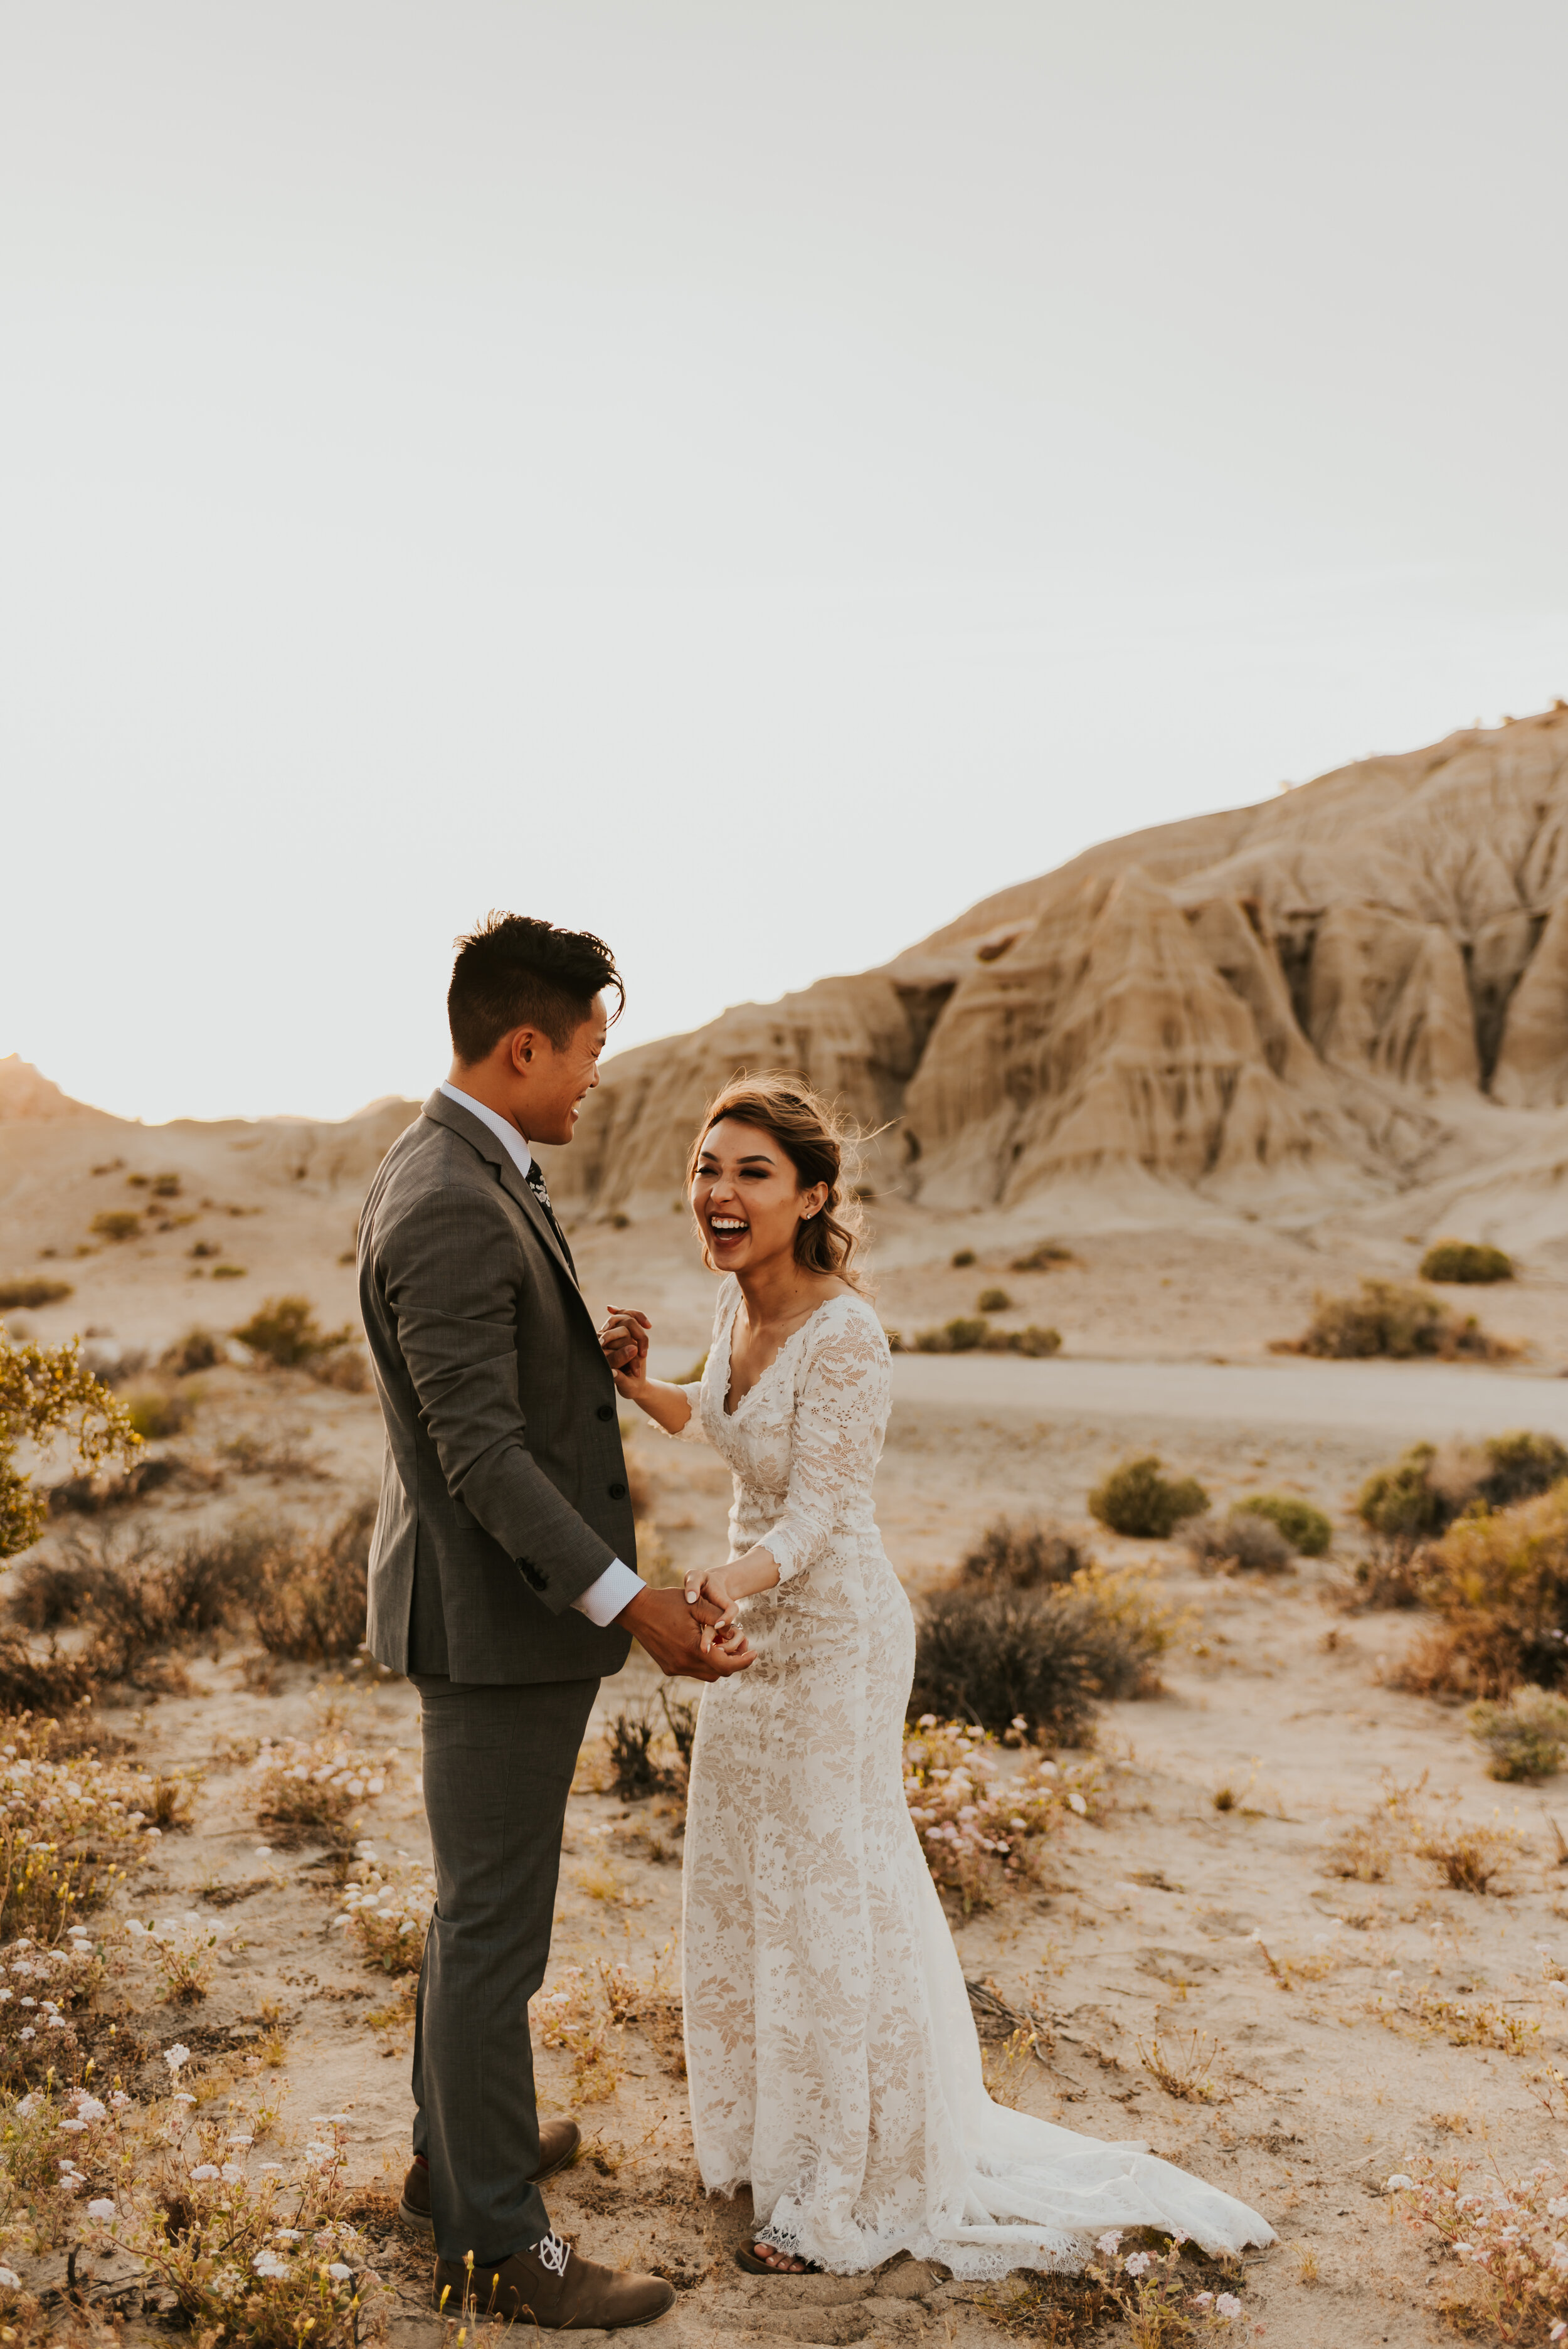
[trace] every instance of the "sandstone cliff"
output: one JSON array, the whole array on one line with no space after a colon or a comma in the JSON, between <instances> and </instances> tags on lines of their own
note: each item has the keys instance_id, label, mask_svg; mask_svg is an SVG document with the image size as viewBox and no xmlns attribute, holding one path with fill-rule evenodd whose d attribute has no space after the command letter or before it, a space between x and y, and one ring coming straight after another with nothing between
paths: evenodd
<instances>
[{"instance_id":1,"label":"sandstone cliff","mask_svg":"<svg viewBox=\"0 0 1568 2349\"><path fill-rule=\"evenodd\" d=\"M551 1154L552 1187L582 1211L650 1207L676 1197L695 1120L707 1093L738 1069L800 1068L882 1135L869 1153L872 1183L936 1206L1011 1206L1049 1191L1196 1193L1258 1213L1309 1213L1403 1193L1418 1184L1470 1185L1476 1170L1568 1152L1568 707L1341 770L1253 807L1161 827L1097 847L1055 873L999 893L877 972L827 979L773 1006L737 1006L703 1030L613 1059L570 1152Z\"/></svg>"}]
</instances>

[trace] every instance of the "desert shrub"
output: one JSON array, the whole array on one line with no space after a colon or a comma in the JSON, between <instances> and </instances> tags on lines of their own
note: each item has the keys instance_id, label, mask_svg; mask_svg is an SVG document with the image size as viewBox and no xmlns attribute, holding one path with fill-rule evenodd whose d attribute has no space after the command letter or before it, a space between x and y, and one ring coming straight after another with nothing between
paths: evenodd
<instances>
[{"instance_id":1,"label":"desert shrub","mask_svg":"<svg viewBox=\"0 0 1568 2349\"><path fill-rule=\"evenodd\" d=\"M221 2116L190 2121L191 2097L137 2107L119 2090L107 2099L77 2102L92 2130L77 2138L98 2189L86 2205L89 2243L124 2261L178 2309L182 2328L214 2349L342 2349L383 2335L387 2300L370 2263L370 2247L345 2217L345 2144L339 2116L315 2116L300 2156L251 2166L258 2144L263 2148L276 2114L233 2098ZM165 2052L174 2088L181 2074L170 2059L189 2062L190 2051L179 2045Z\"/></svg>"},{"instance_id":2,"label":"desert shrub","mask_svg":"<svg viewBox=\"0 0 1568 2349\"><path fill-rule=\"evenodd\" d=\"M697 1716L695 1703L671 1700L666 1688L661 1686L655 1699L645 1700L640 1707L621 1711L609 1724L607 1756L614 1791L622 1801L644 1800L659 1794L685 1794Z\"/></svg>"},{"instance_id":3,"label":"desert shrub","mask_svg":"<svg viewBox=\"0 0 1568 2349\"><path fill-rule=\"evenodd\" d=\"M160 1978L160 1996L166 2002L192 2003L204 1997L211 1986L216 1964L226 1953L221 1945L233 1935L232 1925L192 1910L145 1925L134 1918L127 1920L127 1931L138 1954L152 1961Z\"/></svg>"},{"instance_id":4,"label":"desert shrub","mask_svg":"<svg viewBox=\"0 0 1568 2349\"><path fill-rule=\"evenodd\" d=\"M234 1263L226 1261L214 1265L211 1277L213 1280L242 1278L246 1277L246 1268Z\"/></svg>"},{"instance_id":5,"label":"desert shrub","mask_svg":"<svg viewBox=\"0 0 1568 2349\"><path fill-rule=\"evenodd\" d=\"M427 1930L434 1904L435 1886L430 1868L400 1850L386 1862L378 1860L374 1845L360 1841L343 1894L343 1908L333 1922L347 1934L369 1963L390 1974L418 1974L421 1965Z\"/></svg>"},{"instance_id":6,"label":"desert shrub","mask_svg":"<svg viewBox=\"0 0 1568 2349\"><path fill-rule=\"evenodd\" d=\"M357 1344L347 1344L311 1360L305 1366L310 1375L317 1383L331 1389L352 1393L365 1393L371 1389L371 1378L368 1361L365 1349Z\"/></svg>"},{"instance_id":7,"label":"desert shrub","mask_svg":"<svg viewBox=\"0 0 1568 2349\"><path fill-rule=\"evenodd\" d=\"M64 1754L60 1723L23 1715L0 1719L0 1938L14 1939L26 1932L46 1951L60 1938L75 1913L91 1909L104 1899L119 1874L157 1835L140 1798L151 1782L123 1765L85 1750Z\"/></svg>"},{"instance_id":8,"label":"desert shrub","mask_svg":"<svg viewBox=\"0 0 1568 2349\"><path fill-rule=\"evenodd\" d=\"M1411 1544L1434 1538L1464 1513L1501 1508L1542 1493L1568 1475L1568 1449L1552 1435L1516 1431L1486 1440L1480 1445L1419 1444L1409 1448L1393 1466L1376 1472L1364 1485L1357 1506L1367 1526L1390 1542Z\"/></svg>"},{"instance_id":9,"label":"desert shrub","mask_svg":"<svg viewBox=\"0 0 1568 2349\"><path fill-rule=\"evenodd\" d=\"M53 2074L67 2076L81 2064L92 1999L103 1982L104 1968L86 1928L77 1924L53 1948L26 1934L0 1948L0 1970L11 1996L0 2004L0 2089L13 2095L24 2094L32 2081ZM15 2172L0 2147L0 2166ZM25 1996L35 2002L25 2008L20 2002Z\"/></svg>"},{"instance_id":10,"label":"desert shrub","mask_svg":"<svg viewBox=\"0 0 1568 2349\"><path fill-rule=\"evenodd\" d=\"M981 1318L955 1317L939 1328L932 1328L916 1333L913 1341L913 1350L925 1353L950 1353L977 1350L985 1345L989 1325Z\"/></svg>"},{"instance_id":11,"label":"desert shrub","mask_svg":"<svg viewBox=\"0 0 1568 2349\"><path fill-rule=\"evenodd\" d=\"M1085 1552L1057 1527L1037 1519L1016 1525L1004 1517L989 1526L963 1560L954 1587L1027 1590L1070 1581L1089 1562Z\"/></svg>"},{"instance_id":12,"label":"desert shrub","mask_svg":"<svg viewBox=\"0 0 1568 2349\"><path fill-rule=\"evenodd\" d=\"M359 1803L380 1794L396 1764L395 1752L383 1756L350 1747L343 1737L329 1733L315 1740L264 1740L253 1762L255 1815L259 1825L284 1840L296 1841L312 1830L341 1844Z\"/></svg>"},{"instance_id":13,"label":"desert shrub","mask_svg":"<svg viewBox=\"0 0 1568 2349\"><path fill-rule=\"evenodd\" d=\"M1473 2338L1534 2345L1562 2339L1568 2325L1568 2165L1542 2160L1527 2176L1511 2179L1493 2164L1480 2187L1465 2193L1458 2163L1439 2163L1424 2155L1408 2157L1411 2170L1391 2175L1385 2184L1403 2219L1417 2230L1430 2230L1466 2281L1465 2300L1451 2308L1456 2328Z\"/></svg>"},{"instance_id":14,"label":"desert shrub","mask_svg":"<svg viewBox=\"0 0 1568 2349\"><path fill-rule=\"evenodd\" d=\"M956 1895L966 1913L988 1907L1006 1887L1039 1880L1047 1840L1068 1816L1097 1817L1104 1801L1104 1786L1094 1764L1065 1765L1043 1759L1000 1781L995 1741L988 1733L926 1713L906 1733L903 1780L905 1798L933 1878L940 1889Z\"/></svg>"},{"instance_id":15,"label":"desert shrub","mask_svg":"<svg viewBox=\"0 0 1568 2349\"><path fill-rule=\"evenodd\" d=\"M1111 1531L1135 1537L1168 1538L1181 1521L1208 1510L1208 1495L1194 1478L1167 1479L1161 1473L1161 1461L1154 1454L1119 1464L1088 1496L1090 1513Z\"/></svg>"},{"instance_id":16,"label":"desert shrub","mask_svg":"<svg viewBox=\"0 0 1568 2349\"><path fill-rule=\"evenodd\" d=\"M57 1433L65 1435L73 1447L77 1466L88 1474L111 1455L127 1456L139 1449L141 1442L122 1405L79 1359L75 1340L56 1349L10 1341L0 1332L0 1560L29 1547L43 1532L48 1515L47 1499L15 1464L16 1445L25 1439L42 1445Z\"/></svg>"},{"instance_id":17,"label":"desert shrub","mask_svg":"<svg viewBox=\"0 0 1568 2349\"><path fill-rule=\"evenodd\" d=\"M131 1537L74 1535L57 1557L40 1558L20 1571L11 1599L13 1615L34 1630L70 1624L88 1626L93 1635L77 1662L89 1685L136 1679L154 1652L181 1640L242 1620L272 1537L256 1526L242 1526L214 1533L194 1535L170 1549L147 1530Z\"/></svg>"},{"instance_id":18,"label":"desert shrub","mask_svg":"<svg viewBox=\"0 0 1568 2349\"><path fill-rule=\"evenodd\" d=\"M1320 1510L1298 1496L1281 1494L1260 1494L1247 1496L1236 1504L1233 1514L1252 1514L1272 1522L1296 1553L1313 1557L1324 1555L1330 1548L1333 1529L1330 1519Z\"/></svg>"},{"instance_id":19,"label":"desert shrub","mask_svg":"<svg viewBox=\"0 0 1568 2349\"><path fill-rule=\"evenodd\" d=\"M91 1698L98 1685L98 1677L87 1659L62 1654L53 1640L42 1654L14 1633L0 1633L0 1713L6 1713L61 1709Z\"/></svg>"},{"instance_id":20,"label":"desert shrub","mask_svg":"<svg viewBox=\"0 0 1568 2349\"><path fill-rule=\"evenodd\" d=\"M1489 1508L1500 1508L1543 1492L1568 1475L1568 1449L1553 1435L1518 1431L1487 1440L1481 1447L1486 1464L1476 1489Z\"/></svg>"},{"instance_id":21,"label":"desert shrub","mask_svg":"<svg viewBox=\"0 0 1568 2349\"><path fill-rule=\"evenodd\" d=\"M1422 1443L1409 1448L1393 1466L1375 1472L1363 1485L1357 1502L1357 1514L1371 1529L1391 1542L1410 1544L1429 1538L1442 1531L1456 1512L1433 1482L1431 1471L1437 1450L1432 1444Z\"/></svg>"},{"instance_id":22,"label":"desert shrub","mask_svg":"<svg viewBox=\"0 0 1568 2349\"><path fill-rule=\"evenodd\" d=\"M1003 1312L1012 1309L1013 1300L1007 1292L1000 1287L988 1287L981 1291L976 1299L976 1312L982 1315Z\"/></svg>"},{"instance_id":23,"label":"desert shrub","mask_svg":"<svg viewBox=\"0 0 1568 2349\"><path fill-rule=\"evenodd\" d=\"M221 1366L227 1359L224 1341L213 1332L200 1326L193 1326L161 1355L158 1366L167 1375L183 1377Z\"/></svg>"},{"instance_id":24,"label":"desert shrub","mask_svg":"<svg viewBox=\"0 0 1568 2349\"><path fill-rule=\"evenodd\" d=\"M1159 1686L1153 1662L1160 1647L1148 1625L1119 1619L1103 1591L1079 1584L1040 1591L956 1589L934 1595L920 1616L911 1711L965 1719L999 1733L1016 1728L1037 1741L1070 1745L1083 1742L1090 1731L1098 1698L1115 1699L1145 1693Z\"/></svg>"},{"instance_id":25,"label":"desert shrub","mask_svg":"<svg viewBox=\"0 0 1568 2349\"><path fill-rule=\"evenodd\" d=\"M1547 1492L1491 1514L1460 1517L1426 1554L1421 1573L1422 1598L1443 1618L1447 1685L1482 1697L1506 1697L1522 1683L1550 1690L1568 1677L1568 1480ZM1422 1661L1429 1676L1439 1661L1430 1653Z\"/></svg>"},{"instance_id":26,"label":"desert shrub","mask_svg":"<svg viewBox=\"0 0 1568 2349\"><path fill-rule=\"evenodd\" d=\"M1338 1359L1507 1359L1516 1349L1486 1334L1473 1315L1459 1319L1445 1303L1423 1291L1378 1279L1363 1278L1355 1297L1316 1297L1312 1322L1301 1339L1278 1349L1312 1356Z\"/></svg>"},{"instance_id":27,"label":"desert shrub","mask_svg":"<svg viewBox=\"0 0 1568 2349\"><path fill-rule=\"evenodd\" d=\"M185 1464L171 1454L140 1458L119 1476L73 1476L47 1487L46 1497L50 1518L70 1515L94 1516L132 1505L189 1474Z\"/></svg>"},{"instance_id":28,"label":"desert shrub","mask_svg":"<svg viewBox=\"0 0 1568 2349\"><path fill-rule=\"evenodd\" d=\"M177 1390L146 1388L136 1390L124 1399L132 1427L143 1440L160 1441L177 1436L189 1425L195 1410L191 1396Z\"/></svg>"},{"instance_id":29,"label":"desert shrub","mask_svg":"<svg viewBox=\"0 0 1568 2349\"><path fill-rule=\"evenodd\" d=\"M954 1268L967 1268L973 1267L977 1261L976 1252L971 1247L962 1247L953 1253L950 1262Z\"/></svg>"},{"instance_id":30,"label":"desert shrub","mask_svg":"<svg viewBox=\"0 0 1568 2349\"><path fill-rule=\"evenodd\" d=\"M1194 1565L1203 1573L1227 1568L1275 1574L1288 1568L1295 1553L1283 1533L1270 1519L1255 1513L1232 1510L1222 1519L1211 1513L1184 1523L1181 1538Z\"/></svg>"},{"instance_id":31,"label":"desert shrub","mask_svg":"<svg viewBox=\"0 0 1568 2349\"><path fill-rule=\"evenodd\" d=\"M1009 1268L1016 1272L1047 1272L1058 1265L1074 1261L1072 1252L1064 1246L1052 1240L1043 1240L1010 1262Z\"/></svg>"},{"instance_id":32,"label":"desert shrub","mask_svg":"<svg viewBox=\"0 0 1568 2349\"><path fill-rule=\"evenodd\" d=\"M917 1332L907 1343L898 1331L888 1331L890 1350L943 1354L975 1351L1011 1352L1032 1358L1047 1358L1059 1351L1061 1339L1057 1330L1030 1325L1022 1330L1006 1331L993 1329L984 1318L956 1317L942 1326Z\"/></svg>"},{"instance_id":33,"label":"desert shrub","mask_svg":"<svg viewBox=\"0 0 1568 2349\"><path fill-rule=\"evenodd\" d=\"M259 1636L268 1653L314 1662L353 1656L366 1637L368 1554L378 1504L367 1495L342 1515L331 1526L310 1536L291 1531L273 1539L262 1561L253 1596L253 1610Z\"/></svg>"},{"instance_id":34,"label":"desert shrub","mask_svg":"<svg viewBox=\"0 0 1568 2349\"><path fill-rule=\"evenodd\" d=\"M355 1333L349 1326L332 1333L324 1332L317 1324L311 1302L303 1296L293 1295L266 1299L247 1323L230 1333L252 1350L282 1368L300 1367L352 1340ZM223 1268L217 1268L212 1277L217 1278Z\"/></svg>"},{"instance_id":35,"label":"desert shrub","mask_svg":"<svg viewBox=\"0 0 1568 2349\"><path fill-rule=\"evenodd\" d=\"M122 1243L139 1236L142 1228L140 1213L133 1210L105 1210L94 1216L89 1227L94 1235L115 1243Z\"/></svg>"},{"instance_id":36,"label":"desert shrub","mask_svg":"<svg viewBox=\"0 0 1568 2349\"><path fill-rule=\"evenodd\" d=\"M1471 1706L1468 1718L1470 1733L1490 1753L1489 1775L1504 1782L1538 1780L1559 1771L1568 1742L1568 1700L1529 1684L1517 1689L1507 1702L1483 1700Z\"/></svg>"},{"instance_id":37,"label":"desert shrub","mask_svg":"<svg viewBox=\"0 0 1568 2349\"><path fill-rule=\"evenodd\" d=\"M1006 1350L1035 1359L1049 1358L1060 1350L1061 1336L1056 1329L1032 1324L1020 1330L990 1333L985 1340L987 1350Z\"/></svg>"},{"instance_id":38,"label":"desert shrub","mask_svg":"<svg viewBox=\"0 0 1568 2349\"><path fill-rule=\"evenodd\" d=\"M1511 1279L1515 1276L1512 1261L1506 1252L1492 1246L1451 1240L1439 1241L1426 1252L1419 1268L1420 1278L1438 1283L1488 1284Z\"/></svg>"},{"instance_id":39,"label":"desert shrub","mask_svg":"<svg viewBox=\"0 0 1568 2349\"><path fill-rule=\"evenodd\" d=\"M0 1283L0 1310L18 1309L33 1310L67 1299L74 1293L70 1282L42 1278L25 1278Z\"/></svg>"}]
</instances>

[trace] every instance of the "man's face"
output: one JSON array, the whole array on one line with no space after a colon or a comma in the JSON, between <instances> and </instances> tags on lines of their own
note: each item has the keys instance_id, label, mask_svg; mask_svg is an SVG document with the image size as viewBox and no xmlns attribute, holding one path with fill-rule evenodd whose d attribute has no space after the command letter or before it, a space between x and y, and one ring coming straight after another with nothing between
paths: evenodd
<instances>
[{"instance_id":1,"label":"man's face","mask_svg":"<svg viewBox=\"0 0 1568 2349\"><path fill-rule=\"evenodd\" d=\"M550 1145L571 1143L583 1100L599 1083L598 1064L607 1036L607 1018L603 996L595 997L591 1012L560 1050L537 1030L530 1038L525 1101L520 1106L519 1121L528 1140Z\"/></svg>"}]
</instances>

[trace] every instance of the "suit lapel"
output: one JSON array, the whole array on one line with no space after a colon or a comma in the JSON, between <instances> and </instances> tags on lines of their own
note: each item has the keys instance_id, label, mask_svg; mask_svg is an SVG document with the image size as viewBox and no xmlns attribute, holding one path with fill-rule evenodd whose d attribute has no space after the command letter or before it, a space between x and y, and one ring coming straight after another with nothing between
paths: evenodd
<instances>
[{"instance_id":1,"label":"suit lapel","mask_svg":"<svg viewBox=\"0 0 1568 2349\"><path fill-rule=\"evenodd\" d=\"M438 1091L424 1103L423 1115L461 1135L495 1168L501 1186L522 1209L535 1231L580 1297L581 1292L573 1266L569 1263L550 1220L531 1187L500 1142L481 1122Z\"/></svg>"}]
</instances>

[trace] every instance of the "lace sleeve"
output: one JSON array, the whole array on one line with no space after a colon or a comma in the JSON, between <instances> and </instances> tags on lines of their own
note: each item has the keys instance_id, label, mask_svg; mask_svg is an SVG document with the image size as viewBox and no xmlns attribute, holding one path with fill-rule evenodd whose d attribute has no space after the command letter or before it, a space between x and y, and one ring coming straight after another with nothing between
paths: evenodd
<instances>
[{"instance_id":1,"label":"lace sleeve","mask_svg":"<svg viewBox=\"0 0 1568 2349\"><path fill-rule=\"evenodd\" d=\"M707 1441L701 1417L702 1381L692 1383L676 1383L678 1392L686 1397L688 1404L688 1418L684 1426L674 1433L672 1441L686 1443L704 1443Z\"/></svg>"},{"instance_id":2,"label":"lace sleeve","mask_svg":"<svg viewBox=\"0 0 1568 2349\"><path fill-rule=\"evenodd\" d=\"M873 1317L851 1308L842 1319L832 1319L811 1352L797 1398L785 1510L758 1545L777 1563L781 1584L808 1568L858 1498L869 1495L891 1408L891 1381L886 1340Z\"/></svg>"},{"instance_id":3,"label":"lace sleeve","mask_svg":"<svg viewBox=\"0 0 1568 2349\"><path fill-rule=\"evenodd\" d=\"M713 1329L708 1352L703 1358L704 1371L723 1340L727 1341L729 1321L733 1317L739 1285L728 1275L721 1283L716 1301ZM702 1422L701 1402L705 1381L701 1376L695 1381L675 1382L688 1402L688 1417L685 1425L669 1440L690 1443L705 1443L709 1440Z\"/></svg>"}]
</instances>

